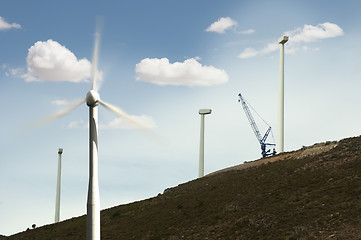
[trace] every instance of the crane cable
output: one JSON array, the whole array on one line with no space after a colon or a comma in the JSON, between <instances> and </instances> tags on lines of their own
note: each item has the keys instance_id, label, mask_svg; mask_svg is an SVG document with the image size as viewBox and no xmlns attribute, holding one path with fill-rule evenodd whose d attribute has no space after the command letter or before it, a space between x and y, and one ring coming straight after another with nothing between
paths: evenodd
<instances>
[{"instance_id":1,"label":"crane cable","mask_svg":"<svg viewBox=\"0 0 361 240\"><path fill-rule=\"evenodd\" d=\"M247 104L258 116L267 126L271 126L256 112L258 111L254 111L256 110L251 106L247 100L243 98L244 100Z\"/></svg>"},{"instance_id":2,"label":"crane cable","mask_svg":"<svg viewBox=\"0 0 361 240\"><path fill-rule=\"evenodd\" d=\"M246 99L245 100L243 96L244 101L247 103L247 104L257 115L269 128L270 126L258 113L249 103ZM271 129L271 133L273 141L274 141L274 137L273 132Z\"/></svg>"}]
</instances>

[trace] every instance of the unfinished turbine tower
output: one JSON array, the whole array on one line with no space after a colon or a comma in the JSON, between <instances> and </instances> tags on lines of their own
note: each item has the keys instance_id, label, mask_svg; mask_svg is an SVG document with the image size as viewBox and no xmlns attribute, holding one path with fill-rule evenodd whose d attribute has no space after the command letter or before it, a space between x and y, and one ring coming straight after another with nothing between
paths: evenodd
<instances>
[{"instance_id":1,"label":"unfinished turbine tower","mask_svg":"<svg viewBox=\"0 0 361 240\"><path fill-rule=\"evenodd\" d=\"M199 161L199 173L198 177L203 177L204 175L204 121L205 115L210 114L211 114L212 110L210 109L201 109L200 108L199 113L201 116L201 121L200 138L200 144Z\"/></svg>"},{"instance_id":2,"label":"unfinished turbine tower","mask_svg":"<svg viewBox=\"0 0 361 240\"><path fill-rule=\"evenodd\" d=\"M58 161L57 178L56 196L55 211L55 223L59 222L60 218L60 203L61 185L61 165L63 149L61 148L59 148L58 151Z\"/></svg>"},{"instance_id":3,"label":"unfinished turbine tower","mask_svg":"<svg viewBox=\"0 0 361 240\"><path fill-rule=\"evenodd\" d=\"M288 41L289 37L287 36L283 36L279 38L280 50L280 55L279 76L279 104L278 129L277 152L280 153L284 152L284 44Z\"/></svg>"},{"instance_id":4,"label":"unfinished turbine tower","mask_svg":"<svg viewBox=\"0 0 361 240\"><path fill-rule=\"evenodd\" d=\"M100 240L100 204L99 195L98 172L98 106L99 104L127 120L131 122L136 128L147 129L145 127L132 117L119 108L101 100L98 91L98 86L97 84L99 80L97 76L98 72L97 66L100 37L99 31L96 31L94 48L92 61L91 78L92 85L90 91L86 94L86 98L76 103L72 106L62 111L41 120L34 124L34 126L38 126L54 119L61 117L70 113L83 103L86 103L89 108L89 182L88 186L87 209L87 240Z\"/></svg>"}]
</instances>

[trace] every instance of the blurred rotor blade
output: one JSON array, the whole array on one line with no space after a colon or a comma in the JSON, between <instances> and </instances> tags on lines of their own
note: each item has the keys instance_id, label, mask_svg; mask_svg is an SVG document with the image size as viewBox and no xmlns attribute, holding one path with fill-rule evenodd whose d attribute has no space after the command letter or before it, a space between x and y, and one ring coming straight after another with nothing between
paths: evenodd
<instances>
[{"instance_id":1,"label":"blurred rotor blade","mask_svg":"<svg viewBox=\"0 0 361 240\"><path fill-rule=\"evenodd\" d=\"M98 77L98 58L100 41L102 25L103 25L103 20L101 17L97 17L96 24L96 28L94 46L93 53L91 70L92 90L98 90L97 87L97 81L99 81Z\"/></svg>"},{"instance_id":2,"label":"blurred rotor blade","mask_svg":"<svg viewBox=\"0 0 361 240\"><path fill-rule=\"evenodd\" d=\"M153 140L162 145L165 145L165 139L164 139L141 123L125 112L119 108L115 106L105 102L101 100L99 100L98 103L100 104L111 111L122 117L128 121L135 127L140 130L149 137Z\"/></svg>"},{"instance_id":3,"label":"blurred rotor blade","mask_svg":"<svg viewBox=\"0 0 361 240\"><path fill-rule=\"evenodd\" d=\"M48 122L53 120L64 116L68 114L69 114L86 101L87 100L83 99L80 101L75 103L71 106L54 114L40 120L30 125L26 128L26 130L30 130L38 127Z\"/></svg>"},{"instance_id":4,"label":"blurred rotor blade","mask_svg":"<svg viewBox=\"0 0 361 240\"><path fill-rule=\"evenodd\" d=\"M119 108L115 106L100 100L97 102L103 106L108 109L124 118L134 125L136 128L143 129L148 129L140 123L135 120L129 115Z\"/></svg>"},{"instance_id":5,"label":"blurred rotor blade","mask_svg":"<svg viewBox=\"0 0 361 240\"><path fill-rule=\"evenodd\" d=\"M98 60L99 43L100 41L100 34L101 33L97 32L95 34L95 40L93 53L91 69L91 76L92 86L92 90L96 90L97 72L98 72L97 68Z\"/></svg>"}]
</instances>

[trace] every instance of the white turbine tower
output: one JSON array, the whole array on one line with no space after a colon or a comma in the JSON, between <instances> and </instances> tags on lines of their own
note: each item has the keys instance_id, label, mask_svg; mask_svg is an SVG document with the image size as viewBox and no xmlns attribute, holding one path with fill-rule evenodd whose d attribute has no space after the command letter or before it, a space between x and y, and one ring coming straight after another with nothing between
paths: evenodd
<instances>
[{"instance_id":1,"label":"white turbine tower","mask_svg":"<svg viewBox=\"0 0 361 240\"><path fill-rule=\"evenodd\" d=\"M288 36L283 36L279 39L280 49L280 55L279 76L279 114L278 129L278 133L277 152L280 153L284 152L284 44L289 40Z\"/></svg>"},{"instance_id":2,"label":"white turbine tower","mask_svg":"<svg viewBox=\"0 0 361 240\"><path fill-rule=\"evenodd\" d=\"M199 161L199 173L198 177L200 178L204 176L204 121L205 115L210 114L211 114L212 110L210 109L201 109L200 108L199 113L201 116L201 121L200 138L200 144Z\"/></svg>"},{"instance_id":3,"label":"white turbine tower","mask_svg":"<svg viewBox=\"0 0 361 240\"><path fill-rule=\"evenodd\" d=\"M64 149L60 148L58 150L58 161L57 178L56 196L55 211L55 223L59 222L60 218L60 203L61 185L61 157Z\"/></svg>"},{"instance_id":4,"label":"white turbine tower","mask_svg":"<svg viewBox=\"0 0 361 240\"><path fill-rule=\"evenodd\" d=\"M135 126L138 128L145 129L145 127L119 108L101 100L98 92L97 83L98 78L97 77L98 72L97 67L98 56L100 37L99 31L97 31L95 37L94 51L93 53L91 75L92 86L90 91L86 94L86 98L76 103L71 107L41 120L34 124L32 127L36 127L54 119L61 117L70 113L83 103L86 103L89 108L89 179L87 205L87 240L100 240L100 204L99 195L98 172L98 106L99 104L110 110L131 122Z\"/></svg>"}]
</instances>

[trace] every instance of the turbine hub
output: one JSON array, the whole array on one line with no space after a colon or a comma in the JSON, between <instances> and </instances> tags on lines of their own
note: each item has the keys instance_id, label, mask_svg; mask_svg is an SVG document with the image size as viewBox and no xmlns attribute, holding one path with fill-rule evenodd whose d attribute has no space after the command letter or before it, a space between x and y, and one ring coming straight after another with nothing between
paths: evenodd
<instances>
[{"instance_id":1,"label":"turbine hub","mask_svg":"<svg viewBox=\"0 0 361 240\"><path fill-rule=\"evenodd\" d=\"M93 107L98 105L98 101L100 100L100 96L99 96L98 92L95 91L95 90L91 90L87 93L86 98L86 104L90 107L92 106Z\"/></svg>"}]
</instances>

